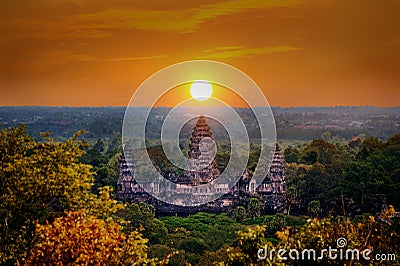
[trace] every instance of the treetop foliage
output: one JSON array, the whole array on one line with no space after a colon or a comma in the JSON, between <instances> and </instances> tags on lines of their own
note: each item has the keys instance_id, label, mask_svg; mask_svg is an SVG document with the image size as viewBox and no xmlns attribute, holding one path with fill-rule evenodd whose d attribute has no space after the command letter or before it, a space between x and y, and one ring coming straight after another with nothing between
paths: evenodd
<instances>
[{"instance_id":1,"label":"treetop foliage","mask_svg":"<svg viewBox=\"0 0 400 266\"><path fill-rule=\"evenodd\" d=\"M42 264L59 265L89 264L126 265L134 264L143 265L206 265L284 265L278 258L260 261L257 257L258 248L313 248L320 250L328 245L334 245L338 237L346 237L349 247L360 248L370 248L373 252L394 253L398 259L400 225L394 209L399 205L400 157L400 134L391 137L386 141L374 138L352 140L348 145L341 143L333 144L325 140L316 140L302 146L285 149L287 177L286 214L262 215L262 201L254 197L228 214L197 213L183 218L175 216L156 218L154 206L141 203L122 203L114 200L112 187L106 185L115 181L120 153L117 137L111 140L94 142L94 146L88 148L85 142L79 139L79 133L62 142L55 141L46 132L39 141L27 135L23 126L0 131L0 264L9 265L21 264L34 265ZM310 261L286 261L285 264L308 265ZM343 261L336 262L324 260L317 263L342 265ZM288 216L295 213L300 216Z\"/></svg>"},{"instance_id":2,"label":"treetop foliage","mask_svg":"<svg viewBox=\"0 0 400 266\"><path fill-rule=\"evenodd\" d=\"M123 210L126 206L111 198L112 188L108 187L101 188L98 195L92 193L93 175L90 165L79 162L79 157L83 155L83 142L77 139L79 132L66 141L58 142L43 134L43 141L37 141L27 135L24 126L15 127L0 132L0 250L0 264L12 265L20 263L35 264L46 264L69 265L79 263L124 265L134 262L141 264L155 263L155 260L147 259L146 254L146 241L136 230L129 233L123 232L123 227L128 223L114 214L118 211Z\"/></svg>"},{"instance_id":3,"label":"treetop foliage","mask_svg":"<svg viewBox=\"0 0 400 266\"><path fill-rule=\"evenodd\" d=\"M315 206L319 203L320 213L324 215L335 214L354 216L363 212L378 213L384 207L390 204L400 209L400 198L398 192L400 188L400 143L400 133L391 137L386 142L374 137L365 138L362 142L358 137L347 145L338 143L334 145L322 139L313 141L301 147L288 147L284 152L286 162L287 198L287 205L291 213L304 214L310 211L316 213L310 209L310 203Z\"/></svg>"}]
</instances>

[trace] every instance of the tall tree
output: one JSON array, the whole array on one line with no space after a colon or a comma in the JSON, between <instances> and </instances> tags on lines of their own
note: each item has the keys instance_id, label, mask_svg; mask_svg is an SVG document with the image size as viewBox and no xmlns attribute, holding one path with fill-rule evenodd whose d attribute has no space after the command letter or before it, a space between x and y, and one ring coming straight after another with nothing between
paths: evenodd
<instances>
[{"instance_id":1,"label":"tall tree","mask_svg":"<svg viewBox=\"0 0 400 266\"><path fill-rule=\"evenodd\" d=\"M248 217L254 219L260 216L261 206L261 204L258 198L251 198L249 203L248 204Z\"/></svg>"},{"instance_id":2,"label":"tall tree","mask_svg":"<svg viewBox=\"0 0 400 266\"><path fill-rule=\"evenodd\" d=\"M91 166L78 163L77 158L83 154L81 147L82 143L76 139L80 135L75 133L74 137L64 142L56 142L43 133L43 141L36 141L27 135L24 126L1 131L0 134L0 214L2 218L0 224L0 263L15 263L20 257L25 256L32 244L36 221L43 223L47 220L51 220L62 215L65 210L77 208L85 198L93 180L90 171Z\"/></svg>"},{"instance_id":3,"label":"tall tree","mask_svg":"<svg viewBox=\"0 0 400 266\"><path fill-rule=\"evenodd\" d=\"M124 205L111 198L112 187L104 187L99 189L99 194L93 194L90 189L93 179L90 166L79 162L78 158L83 154L82 142L77 140L79 133L64 142L57 142L43 134L43 141L37 141L28 136L23 126L3 130L0 135L0 265L13 265L22 263L41 264L67 264L82 263L97 264L96 257L103 260L104 264L131 264L132 260L146 262L145 241L137 231L130 233L122 233L120 225L128 223L114 214L118 211L124 209ZM109 252L120 253L110 261Z\"/></svg>"}]
</instances>

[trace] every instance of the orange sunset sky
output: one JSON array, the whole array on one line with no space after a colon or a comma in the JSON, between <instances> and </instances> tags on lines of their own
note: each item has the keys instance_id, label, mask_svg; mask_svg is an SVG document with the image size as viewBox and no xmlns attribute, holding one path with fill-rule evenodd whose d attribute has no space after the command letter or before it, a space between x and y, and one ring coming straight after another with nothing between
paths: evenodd
<instances>
[{"instance_id":1,"label":"orange sunset sky","mask_svg":"<svg viewBox=\"0 0 400 266\"><path fill-rule=\"evenodd\" d=\"M267 1L235 0L170 1L158 0L139 1L125 0L37 0L33 1L13 0L2 0L0 8L0 105L126 106L134 91L147 77L166 66L188 60L207 59L223 62L238 68L247 74L260 86L272 106L316 106L357 105L400 106L400 0L312 0L308 1L286 0Z\"/></svg>"}]
</instances>

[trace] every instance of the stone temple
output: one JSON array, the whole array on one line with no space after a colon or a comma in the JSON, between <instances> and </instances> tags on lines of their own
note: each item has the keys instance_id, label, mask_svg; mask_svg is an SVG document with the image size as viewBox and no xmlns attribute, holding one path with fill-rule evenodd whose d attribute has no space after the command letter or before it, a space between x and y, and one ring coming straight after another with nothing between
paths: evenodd
<instances>
[{"instance_id":1,"label":"stone temple","mask_svg":"<svg viewBox=\"0 0 400 266\"><path fill-rule=\"evenodd\" d=\"M189 177L191 181L192 185L205 184L217 178L220 174L217 163L215 157L216 148L214 145L214 140L211 133L210 128L206 122L204 116L200 116L193 130L190 142L189 149L190 147L189 155L188 168L189 170L185 171L185 175ZM215 152L213 152L214 148L215 148ZM195 159L195 161L189 159Z\"/></svg>"},{"instance_id":2,"label":"stone temple","mask_svg":"<svg viewBox=\"0 0 400 266\"><path fill-rule=\"evenodd\" d=\"M156 184L149 183L139 185L135 179L136 172L133 164L122 155L119 162L119 173L117 197L122 200L136 202L146 202L154 205L158 213L162 215L193 213L198 211L217 212L230 211L238 205L242 205L249 201L250 198L255 197L259 198L263 204L263 209L266 213L282 211L285 199L285 170L283 154L277 143L273 152L273 157L269 171L261 184L256 189L256 181L252 178L252 174L248 169L244 172L238 182L230 189L228 185L220 184L216 189L225 193L220 199L214 201L204 205L193 207L185 207L164 203L159 201L146 192L154 192ZM189 157L187 169L182 176L176 176L170 179L176 184L177 191L185 191L185 188L208 183L215 179L221 174L215 157L216 147L213 136L204 116L200 116L195 126L191 135L189 147ZM206 193L213 193L213 191L209 191Z\"/></svg>"}]
</instances>

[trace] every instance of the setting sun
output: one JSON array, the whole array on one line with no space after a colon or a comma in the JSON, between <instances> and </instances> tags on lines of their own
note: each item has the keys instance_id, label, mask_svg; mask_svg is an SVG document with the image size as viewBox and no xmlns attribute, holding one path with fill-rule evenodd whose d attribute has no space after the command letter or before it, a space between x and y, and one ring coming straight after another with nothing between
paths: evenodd
<instances>
[{"instance_id":1,"label":"setting sun","mask_svg":"<svg viewBox=\"0 0 400 266\"><path fill-rule=\"evenodd\" d=\"M190 88L190 92L193 98L199 101L203 101L208 99L212 94L212 86L208 81L204 80L198 80L194 81Z\"/></svg>"}]
</instances>

